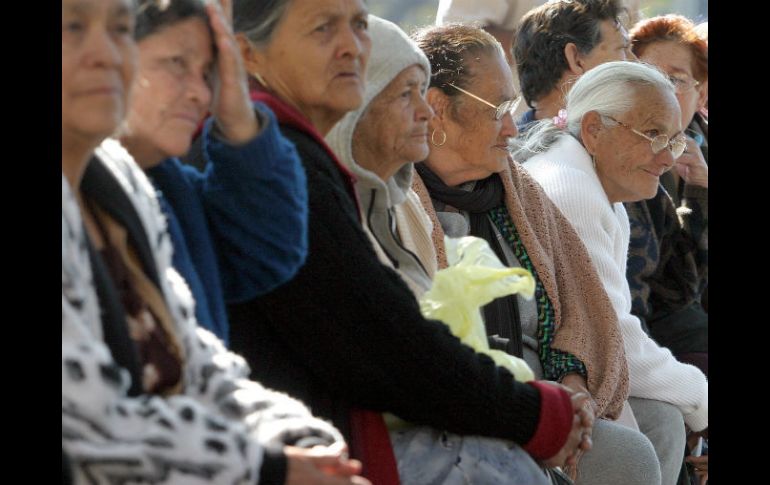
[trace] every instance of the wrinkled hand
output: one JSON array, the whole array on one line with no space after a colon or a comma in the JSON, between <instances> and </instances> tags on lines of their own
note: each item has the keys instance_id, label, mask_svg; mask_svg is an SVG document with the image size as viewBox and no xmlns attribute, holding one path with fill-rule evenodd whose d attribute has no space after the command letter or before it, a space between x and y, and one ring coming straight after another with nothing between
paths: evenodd
<instances>
[{"instance_id":1,"label":"wrinkled hand","mask_svg":"<svg viewBox=\"0 0 770 485\"><path fill-rule=\"evenodd\" d=\"M706 485L708 478L708 455L696 456L688 456L684 460L692 465L699 480L700 485ZM698 432L691 432L688 434L687 441L688 449L693 450L697 445L699 438L703 437L708 438L708 427L702 431Z\"/></svg>"},{"instance_id":2,"label":"wrinkled hand","mask_svg":"<svg viewBox=\"0 0 770 485\"><path fill-rule=\"evenodd\" d=\"M687 142L685 151L676 161L674 168L682 179L688 184L708 188L708 168L699 146L693 138L686 136Z\"/></svg>"},{"instance_id":3,"label":"wrinkled hand","mask_svg":"<svg viewBox=\"0 0 770 485\"><path fill-rule=\"evenodd\" d=\"M584 378L578 374L568 374L562 380L562 384L554 383L570 394L573 404L573 410L578 414L585 429L580 446L581 451L587 451L592 445L591 438L592 430L598 406L591 396L587 388L587 384ZM576 407L576 397L580 394L587 396L587 400L578 408Z\"/></svg>"},{"instance_id":4,"label":"wrinkled hand","mask_svg":"<svg viewBox=\"0 0 770 485\"><path fill-rule=\"evenodd\" d=\"M347 448L342 442L328 447L318 446L308 449L285 446L284 451L287 458L287 470L286 485L304 485L308 484L329 485L372 485L368 480L356 475L361 472L362 465L358 460L347 459Z\"/></svg>"},{"instance_id":5,"label":"wrinkled hand","mask_svg":"<svg viewBox=\"0 0 770 485\"><path fill-rule=\"evenodd\" d=\"M256 136L260 128L258 120L253 109L249 94L247 76L242 57L232 29L232 0L209 1L206 7L218 52L217 59L214 94L211 111L218 129L227 141L234 144L240 144L248 142Z\"/></svg>"},{"instance_id":6,"label":"wrinkled hand","mask_svg":"<svg viewBox=\"0 0 770 485\"><path fill-rule=\"evenodd\" d=\"M692 465L695 471L695 474L698 476L700 485L706 485L708 478L708 455L698 456L700 457L689 456L684 460Z\"/></svg>"},{"instance_id":7,"label":"wrinkled hand","mask_svg":"<svg viewBox=\"0 0 770 485\"><path fill-rule=\"evenodd\" d=\"M553 384L561 387L570 394L574 413L573 418L572 427L565 444L558 453L544 462L545 467L566 466L576 466L580 453L590 450L592 446L591 434L595 417L592 406L590 404L590 398L588 394L583 392L577 392L566 386L554 383Z\"/></svg>"},{"instance_id":8,"label":"wrinkled hand","mask_svg":"<svg viewBox=\"0 0 770 485\"><path fill-rule=\"evenodd\" d=\"M570 394L571 396L576 392L582 392L589 396L588 404L589 404L595 417L598 411L598 404L593 399L587 388L587 383L584 377L579 374L571 373L563 377L561 383L568 388L571 389Z\"/></svg>"}]
</instances>

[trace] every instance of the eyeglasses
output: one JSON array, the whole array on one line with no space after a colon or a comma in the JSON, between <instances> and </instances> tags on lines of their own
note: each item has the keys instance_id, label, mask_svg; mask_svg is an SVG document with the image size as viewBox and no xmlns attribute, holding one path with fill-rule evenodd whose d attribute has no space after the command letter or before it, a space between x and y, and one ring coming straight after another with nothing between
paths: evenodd
<instances>
[{"instance_id":1,"label":"eyeglasses","mask_svg":"<svg viewBox=\"0 0 770 485\"><path fill-rule=\"evenodd\" d=\"M520 95L511 100L505 101L498 106L497 106L483 99L476 95L457 86L452 83L448 83L448 85L453 87L459 91L479 101L496 110L495 113L495 119L499 121L504 117L506 113L515 111L522 98Z\"/></svg>"},{"instance_id":2,"label":"eyeglasses","mask_svg":"<svg viewBox=\"0 0 770 485\"><path fill-rule=\"evenodd\" d=\"M631 127L624 123L619 121L608 115L601 115L605 118L608 118L621 126L650 141L652 152L656 155L666 148L668 148L674 159L679 158L686 149L686 139L683 134L680 133L671 139L666 135L658 135L654 137L651 137Z\"/></svg>"},{"instance_id":3,"label":"eyeglasses","mask_svg":"<svg viewBox=\"0 0 770 485\"><path fill-rule=\"evenodd\" d=\"M669 80L671 81L674 86L677 93L682 93L687 91L692 88L699 86L700 82L694 79L690 78L684 78L672 76L668 76Z\"/></svg>"}]
</instances>

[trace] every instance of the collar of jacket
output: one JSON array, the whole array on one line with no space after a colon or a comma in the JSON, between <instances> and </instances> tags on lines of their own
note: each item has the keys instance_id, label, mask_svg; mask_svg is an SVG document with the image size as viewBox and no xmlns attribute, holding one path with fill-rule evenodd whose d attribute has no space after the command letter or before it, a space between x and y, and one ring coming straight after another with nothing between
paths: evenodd
<instances>
[{"instance_id":1,"label":"collar of jacket","mask_svg":"<svg viewBox=\"0 0 770 485\"><path fill-rule=\"evenodd\" d=\"M356 204L359 214L360 212L360 204L358 195L355 186L357 179L349 169L342 164L315 127L310 122L306 116L271 92L265 90L259 86L252 85L250 94L252 101L258 101L267 105L274 113L279 123L296 129L305 133L318 143L333 161L345 180L347 189Z\"/></svg>"}]
</instances>

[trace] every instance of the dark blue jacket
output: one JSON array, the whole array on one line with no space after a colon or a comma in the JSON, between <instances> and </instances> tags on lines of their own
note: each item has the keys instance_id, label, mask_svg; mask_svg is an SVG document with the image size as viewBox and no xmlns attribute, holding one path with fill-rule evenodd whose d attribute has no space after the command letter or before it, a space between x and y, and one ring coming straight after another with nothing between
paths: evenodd
<instances>
[{"instance_id":1,"label":"dark blue jacket","mask_svg":"<svg viewBox=\"0 0 770 485\"><path fill-rule=\"evenodd\" d=\"M222 141L212 132L213 120L208 119L191 152L191 157L202 157L205 168L203 172L176 159L168 159L146 172L159 192L161 207L168 219L168 228L174 244L173 264L188 283L196 301L196 315L201 325L209 329L227 343L229 335L229 326L224 303L243 302L268 292L291 279L304 262L307 252L307 191L305 174L294 146L280 133L273 113L264 104L254 103L263 128L259 135L244 145L234 146Z\"/></svg>"}]
</instances>

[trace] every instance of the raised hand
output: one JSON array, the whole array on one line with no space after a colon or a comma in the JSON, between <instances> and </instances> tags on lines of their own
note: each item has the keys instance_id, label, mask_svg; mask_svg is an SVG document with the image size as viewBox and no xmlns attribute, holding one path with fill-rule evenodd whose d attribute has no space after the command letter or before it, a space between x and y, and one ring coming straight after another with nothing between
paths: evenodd
<instances>
[{"instance_id":1,"label":"raised hand","mask_svg":"<svg viewBox=\"0 0 770 485\"><path fill-rule=\"evenodd\" d=\"M206 6L217 49L217 58L214 93L211 111L218 129L223 137L228 141L234 144L238 144L248 142L256 136L260 128L259 123L252 106L249 95L247 76L242 57L232 29L232 7L231 0L211 0Z\"/></svg>"},{"instance_id":2,"label":"raised hand","mask_svg":"<svg viewBox=\"0 0 770 485\"><path fill-rule=\"evenodd\" d=\"M687 143L685 151L676 161L675 168L680 177L684 179L687 184L708 188L708 166L696 141L687 135Z\"/></svg>"}]
</instances>

